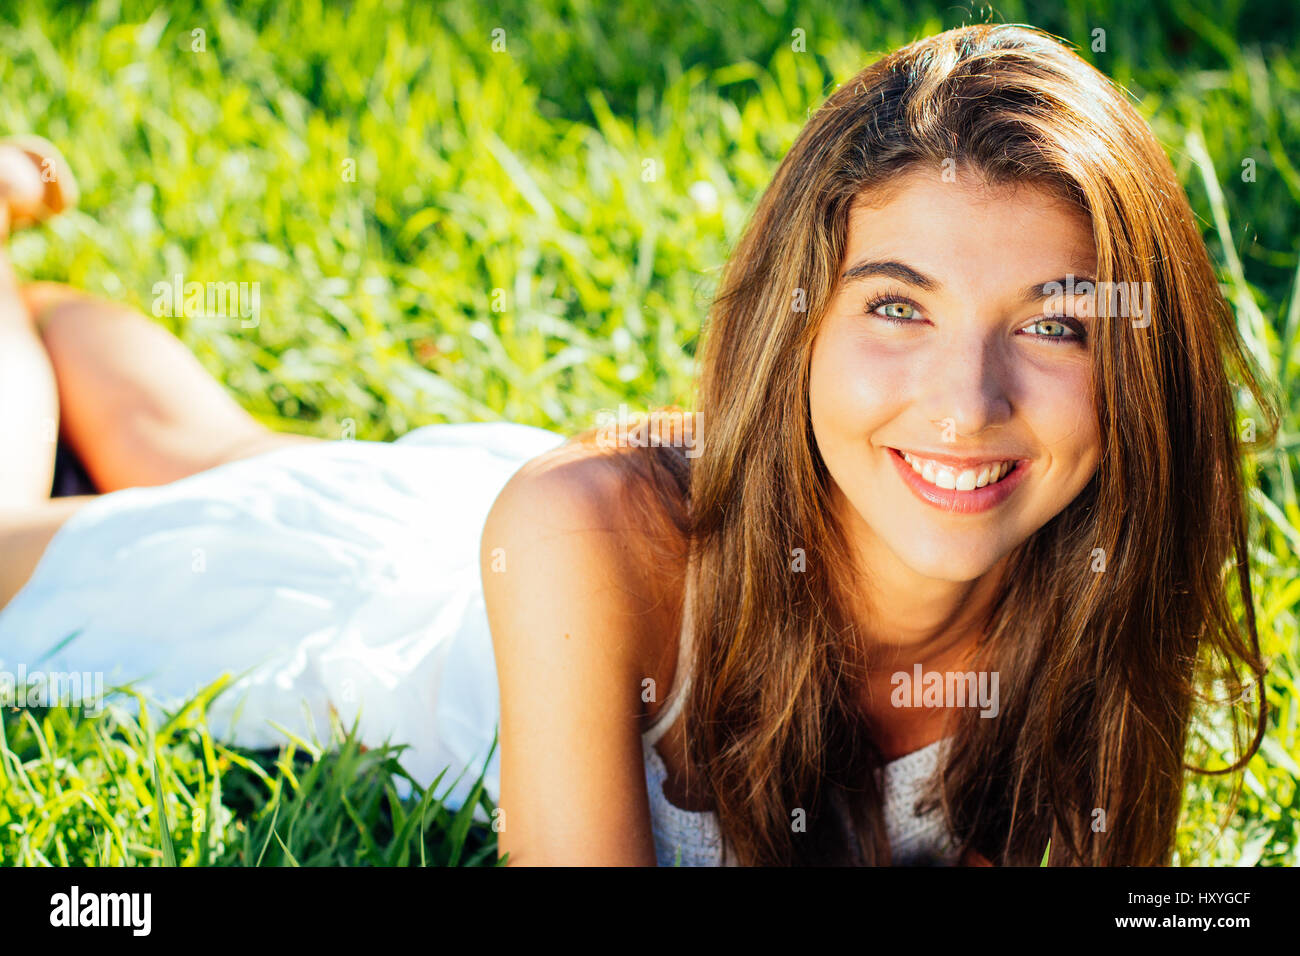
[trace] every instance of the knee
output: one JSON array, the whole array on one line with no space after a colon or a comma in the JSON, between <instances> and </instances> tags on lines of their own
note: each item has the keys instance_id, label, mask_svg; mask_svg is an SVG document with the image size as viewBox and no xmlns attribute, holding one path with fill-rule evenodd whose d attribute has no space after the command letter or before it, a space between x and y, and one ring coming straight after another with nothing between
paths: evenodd
<instances>
[{"instance_id":1,"label":"knee","mask_svg":"<svg viewBox=\"0 0 1300 956\"><path fill-rule=\"evenodd\" d=\"M83 302L90 296L74 287L52 281L40 281L24 284L21 288L21 296L36 329L40 331L51 312L63 304L71 302Z\"/></svg>"}]
</instances>

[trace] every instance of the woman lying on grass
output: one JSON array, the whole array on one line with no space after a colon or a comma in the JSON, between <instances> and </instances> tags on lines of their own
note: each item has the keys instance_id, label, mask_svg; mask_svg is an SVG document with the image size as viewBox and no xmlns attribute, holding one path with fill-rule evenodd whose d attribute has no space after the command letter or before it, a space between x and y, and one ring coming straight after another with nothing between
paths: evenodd
<instances>
[{"instance_id":1,"label":"woman lying on grass","mask_svg":"<svg viewBox=\"0 0 1300 956\"><path fill-rule=\"evenodd\" d=\"M426 426L392 443L315 441L263 431L153 322L70 289L5 281L3 372L9 430L0 596L0 653L12 664L140 679L161 696L182 696L226 670L244 675L221 716L236 743L274 744L272 721L294 727L335 710L370 739L412 743L411 770L426 779L485 757L500 716L500 765L488 768L501 851L526 864L1038 863L1050 841L1051 864L1147 865L1171 860L1195 699L1215 677L1235 700L1264 674L1252 609L1233 383L1243 384L1275 426L1275 413L1250 368L1183 191L1147 124L1103 76L1052 39L1023 27L975 26L924 39L884 58L831 94L786 155L727 266L706 333L695 416L645 420L622 441L599 429L571 438L508 423ZM45 501L53 462L38 425L56 419L103 495ZM1258 748L1265 720L1260 694L1255 729L1236 740L1242 763ZM1235 621L1227 592L1234 576L1246 617Z\"/></svg>"}]
</instances>

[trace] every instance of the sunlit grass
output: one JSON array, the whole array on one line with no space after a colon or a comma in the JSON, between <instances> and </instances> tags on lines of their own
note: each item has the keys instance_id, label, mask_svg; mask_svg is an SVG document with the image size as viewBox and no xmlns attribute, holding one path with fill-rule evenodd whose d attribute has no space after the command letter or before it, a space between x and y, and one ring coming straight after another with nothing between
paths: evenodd
<instances>
[{"instance_id":1,"label":"sunlit grass","mask_svg":"<svg viewBox=\"0 0 1300 956\"><path fill-rule=\"evenodd\" d=\"M400 768L400 747L366 748L336 723L323 745L287 735L279 754L231 749L212 737L205 722L205 705L225 684L219 681L162 722L131 693L114 694L102 715L90 718L75 708L26 709L6 716L0 728L0 865L170 865L326 866L495 865L496 847L491 828L473 819L477 807L490 816L493 807L478 778L468 799L453 811L443 803L453 781L446 773L423 788Z\"/></svg>"}]
</instances>

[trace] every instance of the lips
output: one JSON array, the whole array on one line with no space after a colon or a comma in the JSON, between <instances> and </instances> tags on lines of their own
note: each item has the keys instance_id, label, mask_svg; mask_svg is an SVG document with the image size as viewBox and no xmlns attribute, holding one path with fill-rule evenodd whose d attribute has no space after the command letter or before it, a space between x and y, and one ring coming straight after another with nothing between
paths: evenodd
<instances>
[{"instance_id":1,"label":"lips","mask_svg":"<svg viewBox=\"0 0 1300 956\"><path fill-rule=\"evenodd\" d=\"M986 461L953 459L943 460L914 455L902 450L901 455L925 481L940 488L968 491L994 484L1005 477L1015 467L1017 459L990 460Z\"/></svg>"},{"instance_id":2,"label":"lips","mask_svg":"<svg viewBox=\"0 0 1300 956\"><path fill-rule=\"evenodd\" d=\"M912 455L890 447L887 452L908 488L923 502L945 512L956 514L974 514L989 510L1004 502L1023 481L1031 465L1030 459L997 459L978 461L955 459L947 456L943 459ZM920 465L922 473L918 473L908 458ZM978 485L982 477L985 485ZM950 481L953 487L945 487Z\"/></svg>"}]
</instances>

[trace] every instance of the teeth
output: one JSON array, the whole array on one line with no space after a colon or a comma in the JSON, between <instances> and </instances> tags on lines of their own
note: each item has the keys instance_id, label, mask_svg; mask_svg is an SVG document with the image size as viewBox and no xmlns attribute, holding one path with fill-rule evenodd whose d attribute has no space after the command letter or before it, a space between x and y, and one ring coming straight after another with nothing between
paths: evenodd
<instances>
[{"instance_id":1,"label":"teeth","mask_svg":"<svg viewBox=\"0 0 1300 956\"><path fill-rule=\"evenodd\" d=\"M941 488L952 490L969 491L995 483L1003 478L1012 468L1014 463L1009 461L987 464L975 469L967 469L957 472L951 467L916 457L904 452L903 457L924 480Z\"/></svg>"}]
</instances>

